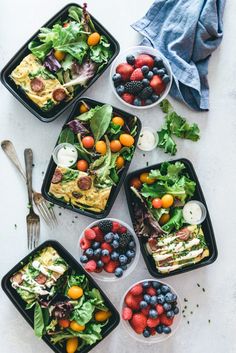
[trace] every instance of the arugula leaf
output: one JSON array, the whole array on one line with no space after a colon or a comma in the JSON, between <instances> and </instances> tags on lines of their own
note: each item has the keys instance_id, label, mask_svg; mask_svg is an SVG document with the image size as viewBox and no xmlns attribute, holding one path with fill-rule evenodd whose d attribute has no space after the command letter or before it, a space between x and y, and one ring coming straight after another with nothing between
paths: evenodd
<instances>
[{"instance_id":1,"label":"arugula leaf","mask_svg":"<svg viewBox=\"0 0 236 353\"><path fill-rule=\"evenodd\" d=\"M44 321L42 309L39 303L37 302L35 303L34 316L34 331L36 336L38 337L42 337L44 329Z\"/></svg>"},{"instance_id":2,"label":"arugula leaf","mask_svg":"<svg viewBox=\"0 0 236 353\"><path fill-rule=\"evenodd\" d=\"M84 325L88 323L92 318L95 307L88 301L86 302L84 302L82 306L80 308L76 309L74 309L72 315L74 320L80 325Z\"/></svg>"},{"instance_id":3,"label":"arugula leaf","mask_svg":"<svg viewBox=\"0 0 236 353\"><path fill-rule=\"evenodd\" d=\"M199 135L200 131L198 125L195 123L191 125L189 124L185 118L183 118L173 111L173 112L167 114L166 118L165 116L167 126L169 131L176 136L180 138L187 139L191 139L189 140L195 141L199 140L200 136Z\"/></svg>"},{"instance_id":4,"label":"arugula leaf","mask_svg":"<svg viewBox=\"0 0 236 353\"><path fill-rule=\"evenodd\" d=\"M78 336L81 339L87 344L90 345L94 344L95 342L102 339L101 331L102 329L102 325L100 324L92 323L87 326L85 331L79 333Z\"/></svg>"},{"instance_id":5,"label":"arugula leaf","mask_svg":"<svg viewBox=\"0 0 236 353\"><path fill-rule=\"evenodd\" d=\"M169 221L162 227L163 230L169 233L173 230L179 230L182 226L184 222L182 209L178 208L175 208L173 212L173 214Z\"/></svg>"},{"instance_id":6,"label":"arugula leaf","mask_svg":"<svg viewBox=\"0 0 236 353\"><path fill-rule=\"evenodd\" d=\"M107 104L104 105L99 108L101 109L96 110L91 118L90 123L90 127L92 131L94 137L96 141L100 140L100 138L104 135L108 128L112 117L112 106Z\"/></svg>"},{"instance_id":7,"label":"arugula leaf","mask_svg":"<svg viewBox=\"0 0 236 353\"><path fill-rule=\"evenodd\" d=\"M82 287L84 289L86 288L88 284L88 280L85 275L79 275L73 274L68 277L68 287L74 286L74 285Z\"/></svg>"},{"instance_id":8,"label":"arugula leaf","mask_svg":"<svg viewBox=\"0 0 236 353\"><path fill-rule=\"evenodd\" d=\"M58 142L58 144L64 143L68 142L66 143L74 144L75 140L75 136L71 129L67 127L65 128L64 128L60 134Z\"/></svg>"},{"instance_id":9,"label":"arugula leaf","mask_svg":"<svg viewBox=\"0 0 236 353\"><path fill-rule=\"evenodd\" d=\"M90 291L86 292L87 295L91 298L90 302L96 307L94 308L100 309L98 310L108 311L108 308L105 306L104 301L98 289L94 288Z\"/></svg>"},{"instance_id":10,"label":"arugula leaf","mask_svg":"<svg viewBox=\"0 0 236 353\"><path fill-rule=\"evenodd\" d=\"M174 111L173 107L170 102L166 99L164 99L159 105L163 113L167 113L166 114L172 111Z\"/></svg>"},{"instance_id":11,"label":"arugula leaf","mask_svg":"<svg viewBox=\"0 0 236 353\"><path fill-rule=\"evenodd\" d=\"M157 131L158 137L158 142L157 147L158 147L165 150L163 151L166 153L170 153L171 155L175 155L177 151L176 143L175 142L172 138L168 130L167 129L163 129L159 131Z\"/></svg>"},{"instance_id":12,"label":"arugula leaf","mask_svg":"<svg viewBox=\"0 0 236 353\"><path fill-rule=\"evenodd\" d=\"M83 10L80 8L76 6L71 6L68 11L68 16L72 18L76 21L79 22L83 22ZM87 12L86 13L86 14L88 18L88 24L90 29L94 32L96 31L95 27L91 19L91 18Z\"/></svg>"},{"instance_id":13,"label":"arugula leaf","mask_svg":"<svg viewBox=\"0 0 236 353\"><path fill-rule=\"evenodd\" d=\"M123 147L120 151L120 155L122 155L125 160L130 161L131 161L134 153L134 146L130 146L132 147Z\"/></svg>"},{"instance_id":14,"label":"arugula leaf","mask_svg":"<svg viewBox=\"0 0 236 353\"><path fill-rule=\"evenodd\" d=\"M69 169L63 174L62 179L62 184L64 184L71 181L76 179L78 176L78 171L70 169Z\"/></svg>"}]
</instances>

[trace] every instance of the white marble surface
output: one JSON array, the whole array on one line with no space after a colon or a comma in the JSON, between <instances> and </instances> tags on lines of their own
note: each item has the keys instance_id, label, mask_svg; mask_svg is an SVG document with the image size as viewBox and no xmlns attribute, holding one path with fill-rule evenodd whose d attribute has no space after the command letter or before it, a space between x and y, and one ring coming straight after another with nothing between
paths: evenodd
<instances>
[{"instance_id":1,"label":"white marble surface","mask_svg":"<svg viewBox=\"0 0 236 353\"><path fill-rule=\"evenodd\" d=\"M184 106L174 102L175 107L191 121L196 121L201 129L201 140L197 143L178 141L178 150L177 157L187 157L193 162L205 195L211 215L219 251L218 260L212 265L195 271L169 278L167 282L174 286L181 296L188 298L187 318L183 320L180 328L175 336L157 346L145 346L132 340L120 326L95 349L94 353L104 351L116 353L121 352L150 352L157 351L161 353L198 353L202 351L218 353L232 353L236 351L235 329L236 325L236 281L235 277L236 265L235 259L236 243L235 231L236 225L235 208L236 186L235 180L236 124L236 68L235 64L236 50L235 42L236 23L235 19L236 5L235 0L228 0L224 18L224 38L221 46L212 56L209 69L210 95L210 111L206 113L194 113ZM23 150L27 147L33 148L35 164L33 179L35 188L40 190L43 177L42 172L46 169L50 154L62 125L70 111L54 122L47 125L39 121L29 112L1 85L0 120L0 140L10 139L14 142L23 163ZM7 272L15 263L27 254L25 217L27 212L27 200L26 189L23 182L3 153L0 150L0 193L1 197L0 210L1 229L0 250L0 265L1 276ZM24 42L45 22L67 2L62 0L52 1L2 0L0 20L0 61L1 68L10 59ZM121 0L117 1L105 0L89 0L89 9L114 35L120 43L122 49L138 43L141 38L128 26L145 13L152 1ZM52 351L43 342L34 337L34 333L1 290L0 312L1 353L48 353ZM41 241L48 239L58 239L76 258L77 254L75 244L82 229L93 220L82 216L75 220L74 213L62 210L59 228L51 232L42 221L41 234ZM134 281L150 276L141 258L138 266L133 274L121 282L121 286L101 284L118 309L121 295ZM108 102L124 108L112 94L109 85L109 69L85 94L89 97ZM141 152L137 151L133 160L130 171L145 166L147 161L151 164L166 160L167 156L158 150L143 157ZM131 224L124 192L123 187L110 214ZM143 123L158 128L163 122L162 114L158 108L138 113ZM198 287L197 282L206 289L205 293ZM55 206L56 215L61 211Z\"/></svg>"}]
</instances>

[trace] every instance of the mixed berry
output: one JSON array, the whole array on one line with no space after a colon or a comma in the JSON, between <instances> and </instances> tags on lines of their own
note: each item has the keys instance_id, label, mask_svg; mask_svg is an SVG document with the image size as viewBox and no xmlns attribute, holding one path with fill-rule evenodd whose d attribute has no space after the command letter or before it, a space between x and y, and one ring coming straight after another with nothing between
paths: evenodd
<instances>
[{"instance_id":1,"label":"mixed berry","mask_svg":"<svg viewBox=\"0 0 236 353\"><path fill-rule=\"evenodd\" d=\"M139 106L144 106L152 104L157 101L158 101L161 95L165 90L167 85L170 81L170 77L162 59L146 54L141 54L136 57L133 55L128 55L126 58L126 63L121 63L116 68L116 72L112 78L117 93L123 100L132 105Z\"/></svg>"},{"instance_id":2,"label":"mixed berry","mask_svg":"<svg viewBox=\"0 0 236 353\"><path fill-rule=\"evenodd\" d=\"M91 228L87 228L84 232L84 236L80 239L80 246L84 253L80 256L80 261L84 266L87 271L99 273L103 271L103 270L108 273L113 273L118 278L122 276L136 255L136 246L133 235L127 230L127 228L118 222L109 220L102 220L95 226Z\"/></svg>"},{"instance_id":3,"label":"mixed berry","mask_svg":"<svg viewBox=\"0 0 236 353\"><path fill-rule=\"evenodd\" d=\"M177 305L177 295L173 293L170 287L157 281L146 281L134 285L126 295L122 315L123 320L128 320L132 328L138 334L142 334L145 338L158 334L167 334L171 333L171 326L173 323L175 315L179 314L179 309Z\"/></svg>"}]
</instances>

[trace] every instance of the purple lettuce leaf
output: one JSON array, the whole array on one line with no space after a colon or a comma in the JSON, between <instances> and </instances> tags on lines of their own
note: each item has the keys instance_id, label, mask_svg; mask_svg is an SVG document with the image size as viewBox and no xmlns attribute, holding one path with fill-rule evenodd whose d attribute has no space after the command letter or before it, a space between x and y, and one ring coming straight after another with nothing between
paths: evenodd
<instances>
[{"instance_id":1,"label":"purple lettuce leaf","mask_svg":"<svg viewBox=\"0 0 236 353\"><path fill-rule=\"evenodd\" d=\"M60 69L61 67L61 65L55 57L53 53L53 51L52 49L46 57L44 61L44 67L48 69L50 71L54 73Z\"/></svg>"}]
</instances>

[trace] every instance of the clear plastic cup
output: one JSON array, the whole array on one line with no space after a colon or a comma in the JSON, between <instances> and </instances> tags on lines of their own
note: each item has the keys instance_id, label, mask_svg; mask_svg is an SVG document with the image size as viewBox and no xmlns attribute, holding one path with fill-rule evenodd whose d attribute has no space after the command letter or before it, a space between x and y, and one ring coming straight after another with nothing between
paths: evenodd
<instances>
[{"instance_id":1,"label":"clear plastic cup","mask_svg":"<svg viewBox=\"0 0 236 353\"><path fill-rule=\"evenodd\" d=\"M205 220L207 213L206 208L203 203L197 200L191 200L184 205L183 210L183 216L186 222L192 225L197 225L201 224ZM201 211L201 217L196 221L192 221L189 219L185 218L184 212L184 208L185 209L192 204L196 204L200 207Z\"/></svg>"},{"instance_id":2,"label":"clear plastic cup","mask_svg":"<svg viewBox=\"0 0 236 353\"><path fill-rule=\"evenodd\" d=\"M83 231L80 236L78 242L77 246L79 254L79 260L80 264L84 267L84 264L80 262L80 257L83 253L83 251L80 247L80 241L83 236L84 236L84 232L86 229L91 228L98 225L102 220L108 220L120 223L122 226L126 227L131 234L132 234L136 247L135 257L134 258L128 266L127 270L123 270L123 274L120 278L116 277L114 273L108 273L103 270L103 271L99 273L93 272L89 272L89 274L93 277L98 280L109 282L114 281L118 281L123 279L130 275L135 268L138 262L140 255L140 249L139 242L135 233L133 229L126 223L118 219L112 218L104 218L106 219L97 220L88 225Z\"/></svg>"},{"instance_id":3,"label":"clear plastic cup","mask_svg":"<svg viewBox=\"0 0 236 353\"><path fill-rule=\"evenodd\" d=\"M147 152L151 151L155 149L158 143L158 136L156 130L153 129L153 128L146 126L144 126L141 131L139 137L138 144L137 142L137 147L141 150ZM154 143L151 145L147 145L145 146L140 143L140 140L142 136L142 134L146 134L144 133L149 132L153 134L154 138ZM147 139L148 141L148 138Z\"/></svg>"},{"instance_id":4,"label":"clear plastic cup","mask_svg":"<svg viewBox=\"0 0 236 353\"><path fill-rule=\"evenodd\" d=\"M52 155L54 161L56 165L63 167L67 167L68 168L75 164L77 160L78 156L78 153L76 149L73 144L67 143L62 143L58 145L54 148ZM58 153L62 148L66 148L66 147L70 148L74 150L76 154L76 158L69 163L65 165L59 163L58 158Z\"/></svg>"},{"instance_id":5,"label":"clear plastic cup","mask_svg":"<svg viewBox=\"0 0 236 353\"><path fill-rule=\"evenodd\" d=\"M149 278L137 282L131 285L129 289L127 290L123 296L120 304L120 308L121 322L123 327L133 339L146 344L154 344L165 341L171 337L175 334L179 326L182 319L182 311L181 307L180 298L176 291L169 284L159 280L153 278ZM125 303L124 301L126 296L131 289L132 288L136 285L147 281L154 282L158 282L162 284L166 285L171 288L172 293L176 294L177 296L177 300L179 311L179 312L174 318L173 323L171 327L171 333L167 334L164 333L160 334L157 333L153 336L146 338L141 334L137 334L133 329L130 324L128 320L123 320L122 315L123 308L125 307Z\"/></svg>"},{"instance_id":6,"label":"clear plastic cup","mask_svg":"<svg viewBox=\"0 0 236 353\"><path fill-rule=\"evenodd\" d=\"M119 101L120 101L127 106L137 109L146 109L151 108L157 105L163 100L166 98L170 90L172 84L173 76L172 71L170 65L168 61L163 54L161 54L158 50L153 48L154 47L142 46L133 46L135 47L131 47L125 51L120 53L113 62L111 67L110 74L110 81L112 89L113 92ZM136 106L128 103L123 100L117 93L112 78L116 71L116 67L121 63L126 62L126 56L131 54L135 56L135 57L140 54L149 54L158 58L162 59L165 66L168 74L170 78L170 82L166 85L166 89L165 90L161 95L158 101L157 101L152 104L144 106Z\"/></svg>"}]
</instances>

